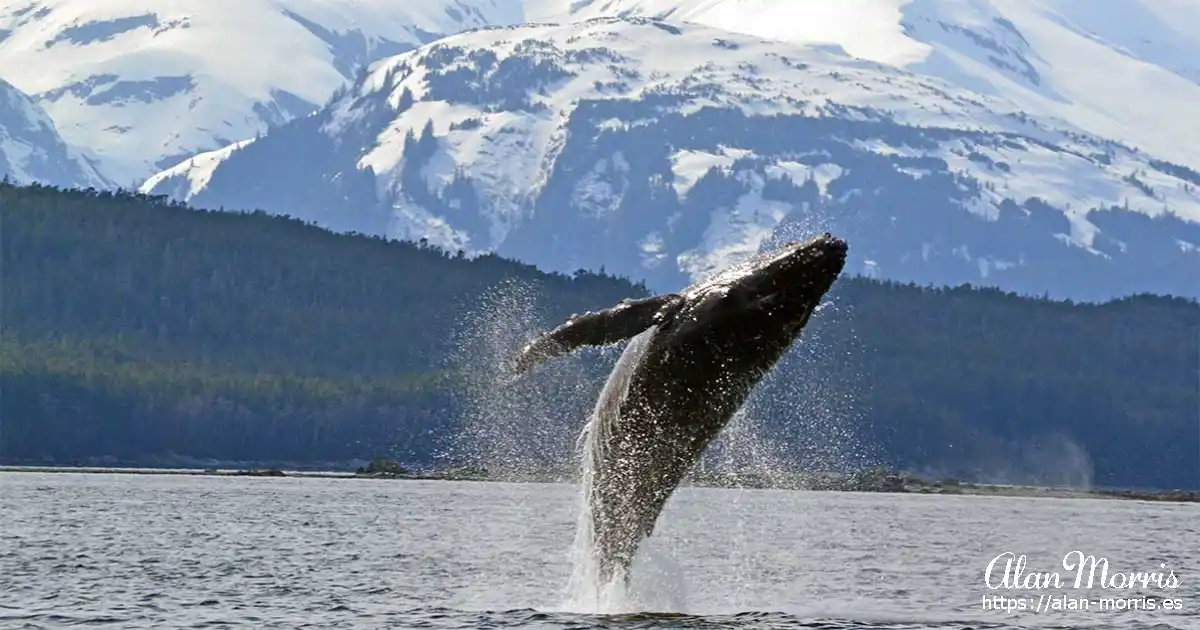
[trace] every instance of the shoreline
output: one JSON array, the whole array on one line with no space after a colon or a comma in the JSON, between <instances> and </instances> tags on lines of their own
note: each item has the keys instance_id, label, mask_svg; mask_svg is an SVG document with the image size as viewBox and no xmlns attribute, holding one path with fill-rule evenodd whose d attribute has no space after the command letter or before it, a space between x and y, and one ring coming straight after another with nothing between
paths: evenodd
<instances>
[{"instance_id":1,"label":"shoreline","mask_svg":"<svg viewBox=\"0 0 1200 630\"><path fill-rule=\"evenodd\" d=\"M680 487L773 489L817 492L832 491L907 494L1047 498L1132 500L1175 503L1200 503L1200 491L1172 490L1078 489L1063 487L955 482L949 483L907 477L902 483L881 487L809 487L787 484L742 483L732 483L728 480L708 479L685 481ZM398 481L456 481L534 483L573 483L572 479L549 475L506 478L452 472L438 473L380 473L286 470L275 468L226 469L220 468L152 468L78 466L36 466L0 465L0 472L151 475L186 476L351 479L374 479Z\"/></svg>"}]
</instances>

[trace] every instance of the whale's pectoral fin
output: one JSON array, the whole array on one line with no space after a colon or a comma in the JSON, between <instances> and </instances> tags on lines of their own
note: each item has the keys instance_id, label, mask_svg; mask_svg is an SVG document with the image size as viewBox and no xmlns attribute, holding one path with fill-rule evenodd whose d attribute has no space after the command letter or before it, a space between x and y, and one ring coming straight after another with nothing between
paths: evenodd
<instances>
[{"instance_id":1,"label":"whale's pectoral fin","mask_svg":"<svg viewBox=\"0 0 1200 630\"><path fill-rule=\"evenodd\" d=\"M535 339L525 346L517 356L514 367L516 373L522 373L550 359L570 352L581 346L602 346L628 339L644 331L678 308L685 301L678 294L666 294L647 298L624 301L609 309L572 316L567 322Z\"/></svg>"}]
</instances>

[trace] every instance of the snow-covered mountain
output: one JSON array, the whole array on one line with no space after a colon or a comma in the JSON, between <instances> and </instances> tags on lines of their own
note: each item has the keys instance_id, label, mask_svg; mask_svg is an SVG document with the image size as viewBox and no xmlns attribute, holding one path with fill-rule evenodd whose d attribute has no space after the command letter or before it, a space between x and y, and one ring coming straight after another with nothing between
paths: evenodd
<instances>
[{"instance_id":1,"label":"snow-covered mountain","mask_svg":"<svg viewBox=\"0 0 1200 630\"><path fill-rule=\"evenodd\" d=\"M770 240L825 226L855 233L859 270L889 277L939 282L982 281L1022 290L1081 296L1151 289L1196 295L1195 190L1200 151L1200 4L1190 0L555 0L210 0L0 0L0 75L31 96L51 117L65 141L23 135L3 159L41 166L40 180L67 185L130 185L151 175L144 188L211 206L262 208L314 218L332 227L418 238L469 251L496 250L555 269L603 266L668 288L695 277ZM443 41L448 48L412 48L474 27L615 17L667 20L480 31ZM390 106L381 103L388 67L401 67ZM759 141L777 128L802 137L783 146ZM778 58L805 59L805 71L780 63ZM376 72L361 78L355 68L374 60ZM467 62L448 60L446 49L473 56ZM323 107L340 86L357 79L352 88ZM585 51L611 48L615 61ZM73 145L95 158L103 178ZM416 143L430 119L434 135ZM715 131L694 125L736 125ZM580 138L607 143L601 151Z\"/></svg>"},{"instance_id":2,"label":"snow-covered mountain","mask_svg":"<svg viewBox=\"0 0 1200 630\"><path fill-rule=\"evenodd\" d=\"M972 282L1088 300L1140 290L1200 296L1200 163L1190 156L1194 148L1149 150L1155 133L1132 127L1127 132L1100 106L1065 102L1063 111L1030 108L1029 96L996 84L973 91L949 80L847 55L840 47L803 45L684 23L609 18L571 24L489 28L452 36L378 63L318 112L278 127L256 140L196 157L150 179L143 190L172 195L203 207L255 207L310 219L332 228L412 238L470 252L493 250L556 271L595 267L645 280L658 289L672 289L777 240L830 228L850 239L853 270L903 280L942 283ZM1043 60L1013 23L993 18L978 30L932 21L954 43L937 53L977 70L975 58L1031 83L1028 91L1058 104L1068 97L1038 69ZM973 41L990 56L948 55L965 46L957 37ZM985 2L915 2L909 5L989 7ZM1186 138L1192 121L1180 121L1178 138ZM1172 123L1158 119L1142 126L1163 129ZM937 54L916 63L939 64Z\"/></svg>"},{"instance_id":3,"label":"snow-covered mountain","mask_svg":"<svg viewBox=\"0 0 1200 630\"><path fill-rule=\"evenodd\" d=\"M385 0L158 0L0 0L0 75L43 104L69 143L94 151L112 180L128 186L195 154L254 137L270 127L314 111L363 64L474 27L620 16L653 16L794 43L820 43L841 47L851 55L947 79L954 85L1001 98L1033 114L1057 116L1087 132L1144 149L1160 157L1200 169L1200 119L1189 114L1200 93L1200 5L1192 0L877 0L425 0L416 3Z\"/></svg>"},{"instance_id":4,"label":"snow-covered mountain","mask_svg":"<svg viewBox=\"0 0 1200 630\"><path fill-rule=\"evenodd\" d=\"M449 34L481 25L519 23L526 18L522 4L514 0L422 0L415 2L376 0L5 0L0 1L0 75L43 104L68 142L95 150L104 172L121 185L131 186L191 155L242 140L318 108L340 86L353 79L359 66Z\"/></svg>"},{"instance_id":5,"label":"snow-covered mountain","mask_svg":"<svg viewBox=\"0 0 1200 630\"><path fill-rule=\"evenodd\" d=\"M781 41L839 46L850 55L945 79L954 85L1001 99L1030 114L1058 117L1084 132L1122 142L1166 159L1200 169L1200 116L1194 115L1200 102L1200 2L1193 0L812 0L576 0L573 10L576 17L641 16L691 22Z\"/></svg>"},{"instance_id":6,"label":"snow-covered mountain","mask_svg":"<svg viewBox=\"0 0 1200 630\"><path fill-rule=\"evenodd\" d=\"M64 142L46 112L26 95L4 80L0 78L0 178L21 184L38 183L83 188L93 187L100 189L110 187L111 183L98 173L91 161L81 152Z\"/></svg>"}]
</instances>

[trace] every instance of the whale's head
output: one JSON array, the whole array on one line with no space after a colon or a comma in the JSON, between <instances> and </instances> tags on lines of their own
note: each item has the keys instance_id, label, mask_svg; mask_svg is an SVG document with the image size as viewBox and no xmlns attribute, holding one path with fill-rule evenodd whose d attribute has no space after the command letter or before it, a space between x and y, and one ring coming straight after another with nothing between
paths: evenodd
<instances>
[{"instance_id":1,"label":"whale's head","mask_svg":"<svg viewBox=\"0 0 1200 630\"><path fill-rule=\"evenodd\" d=\"M803 325L845 267L848 246L845 241L828 233L808 240L790 243L774 250L761 253L694 286L685 293L700 310L713 313L712 309L737 318L751 316L768 319L776 326Z\"/></svg>"},{"instance_id":2,"label":"whale's head","mask_svg":"<svg viewBox=\"0 0 1200 630\"><path fill-rule=\"evenodd\" d=\"M790 243L771 251L761 253L687 289L683 294L686 305L676 318L675 338L683 344L692 339L723 353L760 355L766 363L773 362L770 358L787 347L804 327L845 267L848 245L840 238L826 233L808 240Z\"/></svg>"},{"instance_id":3,"label":"whale's head","mask_svg":"<svg viewBox=\"0 0 1200 630\"><path fill-rule=\"evenodd\" d=\"M785 318L798 317L806 319L828 291L844 268L848 249L846 241L827 232L810 240L791 243L756 257L730 290L738 294L739 301L749 308L759 308Z\"/></svg>"}]
</instances>

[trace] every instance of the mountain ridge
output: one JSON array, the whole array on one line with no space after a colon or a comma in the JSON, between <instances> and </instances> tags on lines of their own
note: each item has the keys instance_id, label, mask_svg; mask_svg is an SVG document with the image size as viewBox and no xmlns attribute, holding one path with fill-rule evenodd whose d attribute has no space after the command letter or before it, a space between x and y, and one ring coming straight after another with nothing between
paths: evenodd
<instances>
[{"instance_id":1,"label":"mountain ridge","mask_svg":"<svg viewBox=\"0 0 1200 630\"><path fill-rule=\"evenodd\" d=\"M1200 120L1190 114L1200 94L1200 6L1177 0L1114 0L1101 6L1080 0L621 0L437 0L409 6L377 0L161 2L149 7L139 0L15 0L0 4L0 66L5 76L49 113L63 139L94 162L104 181L48 173L41 181L69 185L130 186L207 206L266 209L318 219L335 228L434 242L473 254L494 250L558 270L607 266L669 290L770 242L828 228L846 231L859 245L854 272L932 284L984 283L1028 293L1096 300L1137 290L1198 294L1188 274L1200 274L1195 187L1200 183ZM558 90L564 77L497 76L497 68L452 68L439 59L437 98L420 98L385 124L388 107L344 100L360 76L355 70L478 29L588 30L589 20L642 19L658 26L641 45L626 38L620 62L596 58L571 70L534 46L521 53L530 72L600 73L601 83ZM830 56L877 92L871 99L850 79L833 91L837 108L817 113L823 125L798 122L814 113L760 90L782 75L792 82L781 95L803 99L806 85L796 70L719 47L685 58L698 76L684 76L663 61L673 50L663 33L677 30L685 41L703 28L722 30L713 41ZM630 110L635 92L655 135L672 150L637 145L651 159L629 162L637 137L586 119L606 107L626 110L611 118L626 127L643 122ZM372 110L374 117L323 141L308 125L337 104ZM434 120L418 175L406 174L404 144ZM762 146L770 128L807 135L794 147ZM585 133L607 141L613 150L602 156L571 140ZM496 43L466 46L479 62L515 65L484 51ZM470 115L471 100L490 99L508 83L511 102L494 101ZM548 115L531 106L569 113L552 128L531 120ZM748 137L682 125L738 125ZM934 196L894 174L927 178ZM313 164L291 164L287 151L305 151ZM694 190L713 195L711 208L687 197ZM886 85L892 77L913 77L902 88ZM652 184L670 178L674 197ZM304 193L281 191L299 178ZM467 157L471 144L492 154ZM470 81L499 80L482 91ZM251 155L276 155L271 167ZM848 151L837 139L855 133ZM632 79L647 62L657 69ZM813 150L838 156L816 161ZM704 73L709 56L718 70Z\"/></svg>"},{"instance_id":2,"label":"mountain ridge","mask_svg":"<svg viewBox=\"0 0 1200 630\"><path fill-rule=\"evenodd\" d=\"M1036 119L1001 99L964 91L943 81L831 51L645 18L597 18L583 22L484 28L462 33L376 63L317 113L224 154L206 154L196 186L189 168L177 167L141 188L207 207L255 207L302 216L329 227L431 242L470 253L496 251L557 271L605 267L669 291L780 239L827 229L849 235L858 253L853 272L949 285L978 281L1028 293L1096 299L1145 287L1196 296L1189 269L1199 269L1200 174L1105 138L1086 135L1054 118ZM299 178L305 180L303 195L290 189ZM293 155L321 156L299 164Z\"/></svg>"},{"instance_id":3,"label":"mountain ridge","mask_svg":"<svg viewBox=\"0 0 1200 630\"><path fill-rule=\"evenodd\" d=\"M0 3L0 65L4 77L41 102L71 142L95 150L108 177L122 185L138 185L148 177L193 155L246 139L317 108L362 65L468 27L522 19L505 0L438 0L401 6L380 0L322 2L317 0L213 0L199 4L180 0L163 0L149 5L138 0L32 0Z\"/></svg>"},{"instance_id":4,"label":"mountain ridge","mask_svg":"<svg viewBox=\"0 0 1200 630\"><path fill-rule=\"evenodd\" d=\"M593 17L608 13L686 21L764 38L839 47L850 55L941 78L957 86L1009 100L1013 105L1038 117L1054 116L1077 125L1080 131L1120 141L1200 171L1200 123L1187 114L1200 95L1200 5L1177 0L1112 0L1099 9L1097 3L1078 0L845 0L834 4L813 0L740 2L736 0L594 0L577 6L575 16ZM1131 93L1155 98L1129 98Z\"/></svg>"},{"instance_id":5,"label":"mountain ridge","mask_svg":"<svg viewBox=\"0 0 1200 630\"><path fill-rule=\"evenodd\" d=\"M600 17L655 17L674 22L688 22L773 40L832 47L858 57L941 78L972 91L1000 96L1034 115L1074 121L1082 131L1142 148L1167 160L1200 169L1200 123L1185 115L1200 93L1200 9L1180 0L1112 0L1099 12L1094 3L1073 0L848 0L833 4L814 0L438 0L403 6L377 0L298 1L282 4L273 0L217 0L199 5L170 0L148 7L138 0L12 0L0 4L0 63L6 79L43 103L70 142L100 153L109 178L123 184L144 179L190 156L244 140L319 106L362 65L471 28L538 22L564 23ZM1129 94L1155 94L1154 98L1129 98Z\"/></svg>"},{"instance_id":6,"label":"mountain ridge","mask_svg":"<svg viewBox=\"0 0 1200 630\"><path fill-rule=\"evenodd\" d=\"M81 188L107 188L113 185L97 169L95 164L81 151L65 142L50 117L35 101L0 77L0 179L9 179L16 183L60 183Z\"/></svg>"}]
</instances>

